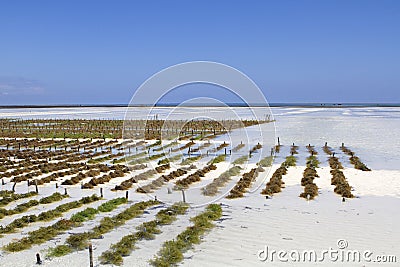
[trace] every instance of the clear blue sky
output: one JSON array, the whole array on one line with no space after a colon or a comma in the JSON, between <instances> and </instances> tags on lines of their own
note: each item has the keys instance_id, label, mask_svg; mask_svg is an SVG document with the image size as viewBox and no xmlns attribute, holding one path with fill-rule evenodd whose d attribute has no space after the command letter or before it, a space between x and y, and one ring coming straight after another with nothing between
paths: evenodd
<instances>
[{"instance_id":1,"label":"clear blue sky","mask_svg":"<svg viewBox=\"0 0 400 267\"><path fill-rule=\"evenodd\" d=\"M170 65L193 60L209 60L228 64L242 71L252 78L264 92L269 102L400 102L400 1L370 0L302 1L41 1L24 1L0 0L0 104L49 104L128 103L135 89L151 75ZM188 97L192 92L188 90L183 97Z\"/></svg>"}]
</instances>

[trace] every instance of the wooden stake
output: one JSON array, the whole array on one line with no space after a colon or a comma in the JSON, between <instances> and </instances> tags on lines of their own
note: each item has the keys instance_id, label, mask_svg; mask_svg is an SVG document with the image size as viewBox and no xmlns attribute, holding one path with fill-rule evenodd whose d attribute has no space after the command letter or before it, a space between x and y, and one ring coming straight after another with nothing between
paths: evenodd
<instances>
[{"instance_id":1,"label":"wooden stake","mask_svg":"<svg viewBox=\"0 0 400 267\"><path fill-rule=\"evenodd\" d=\"M41 265L42 263L42 259L41 261L40 255L38 252L36 255L36 264Z\"/></svg>"},{"instance_id":2,"label":"wooden stake","mask_svg":"<svg viewBox=\"0 0 400 267\"><path fill-rule=\"evenodd\" d=\"M186 203L185 194L184 190L182 188L181 192L182 190L182 194L183 202Z\"/></svg>"},{"instance_id":3,"label":"wooden stake","mask_svg":"<svg viewBox=\"0 0 400 267\"><path fill-rule=\"evenodd\" d=\"M90 267L93 267L93 250L92 243L89 243L89 253Z\"/></svg>"}]
</instances>

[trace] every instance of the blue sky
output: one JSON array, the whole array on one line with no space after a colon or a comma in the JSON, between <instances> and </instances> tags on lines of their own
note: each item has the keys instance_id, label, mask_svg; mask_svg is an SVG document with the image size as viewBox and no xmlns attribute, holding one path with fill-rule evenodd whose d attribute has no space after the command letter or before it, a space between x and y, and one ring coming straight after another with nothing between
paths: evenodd
<instances>
[{"instance_id":1,"label":"blue sky","mask_svg":"<svg viewBox=\"0 0 400 267\"><path fill-rule=\"evenodd\" d=\"M11 104L118 104L128 103L136 88L149 77L164 68L179 63L196 60L216 61L233 66L251 77L263 91L268 102L400 102L400 1L375 0L295 1L32 1L21 1L1 0L0 5L0 105ZM195 96L206 96L213 93L223 99L224 91L216 93L215 88L196 90L196 86L180 87L181 93L172 95L167 101L176 102Z\"/></svg>"}]
</instances>

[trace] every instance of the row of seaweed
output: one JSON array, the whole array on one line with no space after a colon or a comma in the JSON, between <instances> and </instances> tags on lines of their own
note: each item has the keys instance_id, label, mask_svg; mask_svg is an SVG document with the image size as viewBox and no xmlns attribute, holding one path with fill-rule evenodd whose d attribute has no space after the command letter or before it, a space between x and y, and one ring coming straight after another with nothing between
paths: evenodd
<instances>
[{"instance_id":1,"label":"row of seaweed","mask_svg":"<svg viewBox=\"0 0 400 267\"><path fill-rule=\"evenodd\" d=\"M288 168L291 167L296 166L296 161L297 161L296 157L291 155L292 156L287 156L285 160L280 166L280 167L275 170L270 179L267 183L265 188L261 191L261 194L266 195L272 196L273 194L281 192L282 188L284 188L285 183L283 181L283 176L287 174Z\"/></svg>"},{"instance_id":2,"label":"row of seaweed","mask_svg":"<svg viewBox=\"0 0 400 267\"><path fill-rule=\"evenodd\" d=\"M4 190L2 190L0 196L2 197L0 200L0 207L2 207L14 202L15 201L20 199L29 198L33 196L35 196L39 193L33 191L31 192L24 193L18 194L14 193L14 191Z\"/></svg>"},{"instance_id":3,"label":"row of seaweed","mask_svg":"<svg viewBox=\"0 0 400 267\"><path fill-rule=\"evenodd\" d=\"M22 213L25 212L31 208L37 206L41 204L47 204L59 201L67 197L68 197L68 195L64 195L57 192L49 196L44 197L38 200L30 200L26 202L19 204L14 208L12 209L8 209L0 208L0 219L4 218L4 217Z\"/></svg>"},{"instance_id":4,"label":"row of seaweed","mask_svg":"<svg viewBox=\"0 0 400 267\"><path fill-rule=\"evenodd\" d=\"M223 143L215 147L214 148L207 151L209 153L214 153L220 150L229 146L229 144L224 141Z\"/></svg>"},{"instance_id":5,"label":"row of seaweed","mask_svg":"<svg viewBox=\"0 0 400 267\"><path fill-rule=\"evenodd\" d=\"M95 165L86 165L86 172L81 171L76 175L72 177L69 179L64 180L61 184L64 185L74 185L80 183L83 179L91 177L94 178L100 175L101 173L108 172L113 169L115 177L120 177L124 176L124 174L129 172L129 168L125 166L121 165L112 165L110 166L102 164L97 164Z\"/></svg>"},{"instance_id":6,"label":"row of seaweed","mask_svg":"<svg viewBox=\"0 0 400 267\"><path fill-rule=\"evenodd\" d=\"M168 174L162 175L148 184L146 185L141 186L136 189L136 192L141 193L148 193L152 192L157 189L161 188L164 184L168 182L184 175L188 172L186 169L179 168L179 169L172 171Z\"/></svg>"},{"instance_id":7,"label":"row of seaweed","mask_svg":"<svg viewBox=\"0 0 400 267\"><path fill-rule=\"evenodd\" d=\"M159 234L162 232L160 228L163 226L169 225L176 221L178 216L185 214L189 206L183 203L179 202L169 207L161 210L155 215L155 219L148 221L143 222L143 223L136 227L136 231L125 236L121 238L118 242L111 245L109 249L103 252L99 258L102 264L106 264L121 265L123 262L123 257L128 257L136 247L137 242L144 240L151 240L155 238L155 235Z\"/></svg>"},{"instance_id":8,"label":"row of seaweed","mask_svg":"<svg viewBox=\"0 0 400 267\"><path fill-rule=\"evenodd\" d=\"M253 153L254 153L258 150L262 148L262 145L260 143L256 143L258 144L254 146L250 149L249 153L249 157L251 157Z\"/></svg>"},{"instance_id":9,"label":"row of seaweed","mask_svg":"<svg viewBox=\"0 0 400 267\"><path fill-rule=\"evenodd\" d=\"M301 180L301 184L304 188L304 191L299 196L308 200L311 200L318 196L318 186L314 183L314 179L318 177L319 177L316 170L314 166L307 166L305 170L303 172L303 176Z\"/></svg>"},{"instance_id":10,"label":"row of seaweed","mask_svg":"<svg viewBox=\"0 0 400 267\"><path fill-rule=\"evenodd\" d=\"M200 170L198 170L192 174L190 174L186 177L177 181L174 188L177 190L187 188L193 183L201 181L202 176L203 177L209 172L217 169L217 166L213 163L207 165Z\"/></svg>"},{"instance_id":11,"label":"row of seaweed","mask_svg":"<svg viewBox=\"0 0 400 267\"><path fill-rule=\"evenodd\" d=\"M317 195L318 197L318 186L314 183L314 179L319 177L318 172L317 174L316 168L318 168L320 163L316 155L318 154L314 147L309 144L310 145L306 146L307 149L310 155L306 160L306 167L304 171L303 172L303 176L301 180L301 184L304 188L304 190L299 196L308 200L313 200Z\"/></svg>"},{"instance_id":12,"label":"row of seaweed","mask_svg":"<svg viewBox=\"0 0 400 267\"><path fill-rule=\"evenodd\" d=\"M195 244L199 244L202 240L202 237L215 226L214 222L222 217L222 209L220 205L216 204L209 204L203 212L194 217L190 219L193 225L189 226L172 240L166 241L163 244L161 248L155 256L149 263L153 266L159 267L170 266L177 266L184 258L183 254L189 250L192 249Z\"/></svg>"},{"instance_id":13,"label":"row of seaweed","mask_svg":"<svg viewBox=\"0 0 400 267\"><path fill-rule=\"evenodd\" d=\"M97 214L105 212L109 212L117 208L118 206L127 202L126 198L116 198L108 201L102 204L96 208L89 207L72 215L69 219L64 218L59 220L51 225L34 230L26 233L26 236L18 240L14 240L5 246L3 248L7 251L12 252L16 252L25 250L29 249L34 245L41 244L54 239L57 236L62 234L71 229L81 226L83 222L88 221L93 219ZM56 251L55 248L49 249L49 254ZM56 248L59 248L63 245L61 245ZM60 250L57 251L59 253Z\"/></svg>"},{"instance_id":14,"label":"row of seaweed","mask_svg":"<svg viewBox=\"0 0 400 267\"><path fill-rule=\"evenodd\" d=\"M248 172L244 173L237 183L235 185L230 191L226 198L230 199L239 198L243 197L245 192L246 193L248 189L256 179L259 174L259 172L263 172L265 170L260 166L257 167L252 169Z\"/></svg>"},{"instance_id":15,"label":"row of seaweed","mask_svg":"<svg viewBox=\"0 0 400 267\"><path fill-rule=\"evenodd\" d=\"M114 169L114 170L100 177L95 177L93 178L88 182L82 185L82 189L91 189L100 184L104 184L109 182L112 179L119 177L124 177L126 173L130 172L130 168L127 167L122 165L115 165L110 167ZM141 168L146 168L146 165L142 164L138 166Z\"/></svg>"},{"instance_id":16,"label":"row of seaweed","mask_svg":"<svg viewBox=\"0 0 400 267\"><path fill-rule=\"evenodd\" d=\"M63 244L49 250L49 256L58 257L66 255L75 251L79 251L84 249L88 247L90 240L103 238L105 234L113 231L117 228L122 226L128 221L137 218L143 214L145 210L149 208L160 204L160 202L153 200L149 200L135 203L130 205L125 209L117 214L112 216L103 217L97 225L86 231L69 235Z\"/></svg>"},{"instance_id":17,"label":"row of seaweed","mask_svg":"<svg viewBox=\"0 0 400 267\"><path fill-rule=\"evenodd\" d=\"M231 180L233 176L235 176L239 175L242 168L239 166L234 166L229 169L221 174L216 178L213 179L213 181L202 188L202 194L206 196L212 196L216 195L219 191L219 187L220 188L224 186Z\"/></svg>"},{"instance_id":18,"label":"row of seaweed","mask_svg":"<svg viewBox=\"0 0 400 267\"><path fill-rule=\"evenodd\" d=\"M84 197L79 200L74 201L62 204L53 209L42 212L38 214L25 215L20 218L14 220L5 226L0 226L0 234L13 233L16 229L20 229L25 227L32 223L42 221L49 221L55 218L60 217L66 212L68 211L96 201L99 201L101 198L96 195L91 195L93 196Z\"/></svg>"},{"instance_id":19,"label":"row of seaweed","mask_svg":"<svg viewBox=\"0 0 400 267\"><path fill-rule=\"evenodd\" d=\"M366 166L359 158L360 157L355 156L354 152L353 151L342 144L341 149L344 153L350 156L350 163L354 165L354 168L359 170L366 171L371 171L371 169Z\"/></svg>"},{"instance_id":20,"label":"row of seaweed","mask_svg":"<svg viewBox=\"0 0 400 267\"><path fill-rule=\"evenodd\" d=\"M146 180L152 177L158 173L161 173L166 170L170 168L170 164L168 163L167 163L148 170L138 174L128 179L123 181L118 185L114 187L113 191L122 190L126 190L132 187L134 183L138 183L138 181L142 180Z\"/></svg>"},{"instance_id":21,"label":"row of seaweed","mask_svg":"<svg viewBox=\"0 0 400 267\"><path fill-rule=\"evenodd\" d=\"M331 185L335 185L334 192L346 198L352 198L355 196L351 193L352 189L347 180L344 174L344 173L340 170L344 168L337 157L330 157L329 160L329 164L331 169L330 172L332 176L331 181Z\"/></svg>"}]
</instances>

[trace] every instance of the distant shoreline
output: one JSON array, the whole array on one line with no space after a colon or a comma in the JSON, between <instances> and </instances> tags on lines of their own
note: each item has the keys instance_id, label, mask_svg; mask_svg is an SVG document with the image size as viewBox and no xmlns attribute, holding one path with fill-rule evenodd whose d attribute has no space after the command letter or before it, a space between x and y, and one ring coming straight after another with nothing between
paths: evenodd
<instances>
[{"instance_id":1,"label":"distant shoreline","mask_svg":"<svg viewBox=\"0 0 400 267\"><path fill-rule=\"evenodd\" d=\"M270 103L269 107L285 107L308 108L357 108L380 107L400 107L400 103ZM28 108L33 109L38 108L99 108L104 107L108 108L117 107L127 107L130 105L124 104L75 104L71 105L0 105L0 109L21 109ZM225 107L222 105L194 104L188 105L182 105L171 103L173 104L158 104L154 107L174 107L178 106L185 107ZM246 105L239 103L227 103L227 106L232 107L267 107L265 104L256 104ZM153 106L144 104L142 105L131 105L131 107L151 107Z\"/></svg>"}]
</instances>

